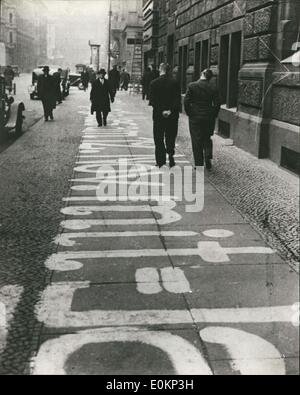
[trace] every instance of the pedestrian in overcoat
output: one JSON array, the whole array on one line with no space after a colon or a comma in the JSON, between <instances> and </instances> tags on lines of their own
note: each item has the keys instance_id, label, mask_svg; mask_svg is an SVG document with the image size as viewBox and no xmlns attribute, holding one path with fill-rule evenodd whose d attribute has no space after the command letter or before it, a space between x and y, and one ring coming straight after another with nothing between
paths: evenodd
<instances>
[{"instance_id":1,"label":"pedestrian in overcoat","mask_svg":"<svg viewBox=\"0 0 300 395\"><path fill-rule=\"evenodd\" d=\"M160 77L152 81L150 85L150 98L149 103L153 108L153 128L155 147L156 164L159 168L166 164L166 154L168 154L170 167L175 166L174 153L175 155L175 144L178 131L178 125L179 115L181 108L181 91L179 83L170 75L170 65L163 63L160 66Z\"/></svg>"},{"instance_id":2,"label":"pedestrian in overcoat","mask_svg":"<svg viewBox=\"0 0 300 395\"><path fill-rule=\"evenodd\" d=\"M143 100L148 100L149 98L149 94L150 84L152 80L151 68L149 67L147 67L142 77L141 83L143 88L142 95Z\"/></svg>"},{"instance_id":3,"label":"pedestrian in overcoat","mask_svg":"<svg viewBox=\"0 0 300 395\"><path fill-rule=\"evenodd\" d=\"M188 86L184 101L185 111L189 118L189 125L193 151L195 166L204 166L204 160L208 170L212 168L211 160L213 156L213 145L211 137L214 133L215 122L220 109L220 104L219 95L217 89L212 85L211 81L213 77L213 73L209 68L203 71L199 80L190 84Z\"/></svg>"},{"instance_id":4,"label":"pedestrian in overcoat","mask_svg":"<svg viewBox=\"0 0 300 395\"><path fill-rule=\"evenodd\" d=\"M109 81L114 92L116 95L117 90L119 90L120 86L120 73L117 68L117 65L114 65L112 70L109 71Z\"/></svg>"},{"instance_id":5,"label":"pedestrian in overcoat","mask_svg":"<svg viewBox=\"0 0 300 395\"><path fill-rule=\"evenodd\" d=\"M56 88L54 78L49 73L49 68L50 67L46 66L42 69L44 74L39 76L37 90L38 88L38 94L41 99L43 105L45 121L49 121L49 116L52 121L54 119L53 115L53 111L56 107Z\"/></svg>"},{"instance_id":6,"label":"pedestrian in overcoat","mask_svg":"<svg viewBox=\"0 0 300 395\"><path fill-rule=\"evenodd\" d=\"M124 89L126 91L128 90L128 86L130 82L130 78L131 79L129 74L124 68L120 76L120 87L122 91Z\"/></svg>"},{"instance_id":7,"label":"pedestrian in overcoat","mask_svg":"<svg viewBox=\"0 0 300 395\"><path fill-rule=\"evenodd\" d=\"M91 89L90 99L92 104L91 111L92 115L96 111L96 117L99 127L107 125L107 117L111 109L110 102L113 103L115 95L113 90L110 84L106 78L105 80L106 71L102 68L97 74L97 79L92 85L92 91Z\"/></svg>"}]
</instances>

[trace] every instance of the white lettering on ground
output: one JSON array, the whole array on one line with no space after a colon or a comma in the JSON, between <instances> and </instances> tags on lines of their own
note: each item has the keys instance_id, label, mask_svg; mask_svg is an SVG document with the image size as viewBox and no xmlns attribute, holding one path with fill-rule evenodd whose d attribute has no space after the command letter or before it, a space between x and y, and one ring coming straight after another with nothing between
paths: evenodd
<instances>
[{"instance_id":1,"label":"white lettering on ground","mask_svg":"<svg viewBox=\"0 0 300 395\"><path fill-rule=\"evenodd\" d=\"M204 236L214 238L226 238L234 236L234 233L231 231L223 229L213 229L205 231L203 233Z\"/></svg>"},{"instance_id":2,"label":"white lettering on ground","mask_svg":"<svg viewBox=\"0 0 300 395\"><path fill-rule=\"evenodd\" d=\"M292 323L292 306L279 306L247 308L217 308L209 309L203 308L187 310L110 310L72 311L73 298L76 291L90 288L90 282L86 281L84 282L62 282L50 285L42 293L40 302L36 306L36 315L38 320L51 328L66 328L116 326L155 325L190 324L199 323L234 323L238 324L243 323L272 323L281 322Z\"/></svg>"},{"instance_id":3,"label":"white lettering on ground","mask_svg":"<svg viewBox=\"0 0 300 395\"><path fill-rule=\"evenodd\" d=\"M159 206L137 206L139 205L131 206L98 206L96 211L103 212L142 212L155 213L161 215L160 219L153 218L137 219L101 219L79 220L66 220L61 223L61 226L66 229L77 230L87 229L93 226L110 225L119 225L123 226L130 225L135 225L154 224L165 225L182 220L181 219L181 215L172 210L177 204L173 201L166 201L164 202L158 202ZM86 210L82 210L82 213L80 214L78 210L76 211L76 206L71 206L61 211L65 214L69 212L77 212L79 215L89 215L97 208L91 205L91 209L87 207ZM79 209L84 207L77 207Z\"/></svg>"},{"instance_id":4,"label":"white lettering on ground","mask_svg":"<svg viewBox=\"0 0 300 395\"><path fill-rule=\"evenodd\" d=\"M267 255L276 253L271 248L263 247L246 247L228 248L224 248L217 242L207 241L209 242L203 241L198 242L198 253L201 258L202 259L207 262L216 263L221 263L230 262L229 255L236 254L267 254Z\"/></svg>"},{"instance_id":5,"label":"white lettering on ground","mask_svg":"<svg viewBox=\"0 0 300 395\"><path fill-rule=\"evenodd\" d=\"M207 363L197 348L183 338L164 331L155 331L141 330L137 328L104 328L78 332L74 334L63 335L56 339L46 341L41 347L35 360L34 375L65 375L68 358L74 353L87 344L114 343L123 342L145 344L158 348L164 352L171 362L176 373L180 375L211 375L212 373Z\"/></svg>"},{"instance_id":6,"label":"white lettering on ground","mask_svg":"<svg viewBox=\"0 0 300 395\"><path fill-rule=\"evenodd\" d=\"M182 269L176 268L168 267L160 269L161 275L161 279L160 281L159 270L154 268L147 268L137 269L135 276L137 284L137 289L139 293L146 294L157 294L164 290L163 288L168 292L176 294L187 293L191 293L190 285Z\"/></svg>"},{"instance_id":7,"label":"white lettering on ground","mask_svg":"<svg viewBox=\"0 0 300 395\"><path fill-rule=\"evenodd\" d=\"M200 331L200 336L205 342L221 344L225 347L230 356L233 370L238 371L243 375L285 375L285 364L278 350L271 344L262 338L238 329L223 327L209 327Z\"/></svg>"},{"instance_id":8,"label":"white lettering on ground","mask_svg":"<svg viewBox=\"0 0 300 395\"><path fill-rule=\"evenodd\" d=\"M74 233L63 233L59 235L54 239L54 243L67 247L72 246L79 244L76 239L96 238L100 239L105 238L114 238L118 237L122 238L140 237L176 237L180 238L183 237L190 237L199 235L195 232L189 231L121 231L119 232L96 232Z\"/></svg>"},{"instance_id":9,"label":"white lettering on ground","mask_svg":"<svg viewBox=\"0 0 300 395\"><path fill-rule=\"evenodd\" d=\"M79 267L83 267L77 261L81 259L98 259L121 258L159 257L185 256L199 256L204 260L197 249L188 248L184 249L136 249L114 250L88 251L60 252L51 256L47 261L48 265L55 265L46 267L51 268L54 270L58 270L70 261L75 261L77 262L75 271ZM81 220L83 221L77 220L72 223L65 221L62 226L69 229L78 230L88 226L99 225L105 224L105 222L92 222L98 220ZM257 253L264 253L263 250L257 247L254 251ZM125 222L114 222L115 225L125 225ZM227 260L212 261L217 262L226 263ZM209 262L213 262L207 260L204 261Z\"/></svg>"},{"instance_id":10,"label":"white lettering on ground","mask_svg":"<svg viewBox=\"0 0 300 395\"><path fill-rule=\"evenodd\" d=\"M0 353L5 348L7 335L8 333L8 328L9 324L13 317L14 312L18 303L19 303L23 290L23 286L11 285L7 285L9 286L4 286L0 288Z\"/></svg>"}]
</instances>

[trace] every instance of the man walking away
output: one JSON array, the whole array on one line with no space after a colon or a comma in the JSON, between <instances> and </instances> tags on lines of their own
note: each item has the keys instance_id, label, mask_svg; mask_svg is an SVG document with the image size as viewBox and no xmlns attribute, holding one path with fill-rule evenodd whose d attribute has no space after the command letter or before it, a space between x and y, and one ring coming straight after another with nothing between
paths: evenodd
<instances>
[{"instance_id":1,"label":"man walking away","mask_svg":"<svg viewBox=\"0 0 300 395\"><path fill-rule=\"evenodd\" d=\"M160 77L152 81L150 85L150 99L149 103L153 108L153 130L155 146L156 166L161 167L166 164L166 153L168 154L170 167L175 167L175 162L174 158L175 150L175 144L178 131L178 125L179 115L181 108L181 91L179 83L170 76L170 65L163 63L160 66Z\"/></svg>"},{"instance_id":2,"label":"man walking away","mask_svg":"<svg viewBox=\"0 0 300 395\"><path fill-rule=\"evenodd\" d=\"M39 76L37 90L38 88L38 94L42 101L44 112L44 116L46 123L49 119L53 120L54 119L53 115L53 111L56 107L56 99L55 82L53 76L50 75L49 72L50 71L48 66L43 67L43 75Z\"/></svg>"},{"instance_id":3,"label":"man walking away","mask_svg":"<svg viewBox=\"0 0 300 395\"><path fill-rule=\"evenodd\" d=\"M115 95L118 89L119 91L120 83L120 74L117 68L117 65L114 65L112 70L109 71L109 81L114 92Z\"/></svg>"},{"instance_id":4,"label":"man walking away","mask_svg":"<svg viewBox=\"0 0 300 395\"><path fill-rule=\"evenodd\" d=\"M121 90L125 89L123 90L127 91L128 90L128 86L130 81L130 76L128 72L124 69L123 70L120 77L121 83Z\"/></svg>"},{"instance_id":5,"label":"man walking away","mask_svg":"<svg viewBox=\"0 0 300 395\"><path fill-rule=\"evenodd\" d=\"M151 69L150 67L147 67L142 77L141 83L143 88L142 95L143 100L148 100L149 98L149 94L150 84L152 80Z\"/></svg>"},{"instance_id":6,"label":"man walking away","mask_svg":"<svg viewBox=\"0 0 300 395\"><path fill-rule=\"evenodd\" d=\"M63 69L59 68L58 69L53 75L54 83L55 85L56 101L59 105L60 104L62 103L62 99L61 84L61 78L62 70Z\"/></svg>"},{"instance_id":7,"label":"man walking away","mask_svg":"<svg viewBox=\"0 0 300 395\"><path fill-rule=\"evenodd\" d=\"M110 102L114 103L114 96L115 98L114 92L111 87L107 79L105 79L106 71L102 68L97 74L97 80L93 83L90 98L92 104L91 113L96 112L96 118L98 123L98 127L107 126L107 117L109 112L111 111Z\"/></svg>"},{"instance_id":8,"label":"man walking away","mask_svg":"<svg viewBox=\"0 0 300 395\"><path fill-rule=\"evenodd\" d=\"M211 162L213 151L213 144L211 138L214 133L215 122L220 109L220 104L219 95L217 89L212 86L211 81L213 73L209 68L203 71L199 80L188 85L188 87L184 102L185 111L189 118L189 125L193 151L195 166L204 166L204 161L208 170L210 170L212 166Z\"/></svg>"},{"instance_id":9,"label":"man walking away","mask_svg":"<svg viewBox=\"0 0 300 395\"><path fill-rule=\"evenodd\" d=\"M81 81L85 92L88 88L88 86L90 78L89 74L87 70L84 70L81 74Z\"/></svg>"},{"instance_id":10,"label":"man walking away","mask_svg":"<svg viewBox=\"0 0 300 395\"><path fill-rule=\"evenodd\" d=\"M160 73L156 68L155 64L152 65L151 76L151 80L154 80L158 78L160 74Z\"/></svg>"}]
</instances>

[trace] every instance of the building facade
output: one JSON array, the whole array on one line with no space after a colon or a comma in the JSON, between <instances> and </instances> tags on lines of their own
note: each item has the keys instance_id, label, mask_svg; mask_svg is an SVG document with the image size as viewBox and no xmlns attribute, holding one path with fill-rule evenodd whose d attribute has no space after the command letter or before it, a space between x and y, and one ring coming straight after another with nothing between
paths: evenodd
<instances>
[{"instance_id":1,"label":"building facade","mask_svg":"<svg viewBox=\"0 0 300 395\"><path fill-rule=\"evenodd\" d=\"M299 63L285 60L299 49L299 28L300 4L299 0L157 0L143 0L144 24L144 58L147 63L158 63L165 61L171 64L180 82L183 95L188 83L199 78L201 71L208 67L212 68L216 75L222 103L218 125L218 133L233 140L235 144L259 158L269 158L278 164L299 172L300 153L299 140L299 106L300 92Z\"/></svg>"},{"instance_id":2,"label":"building facade","mask_svg":"<svg viewBox=\"0 0 300 395\"><path fill-rule=\"evenodd\" d=\"M21 71L26 72L31 71L39 63L45 62L47 58L47 36L46 23L42 16L44 14L42 1L36 0L34 3L27 0L1 0L1 9L0 41L5 49L5 65L18 65Z\"/></svg>"},{"instance_id":3,"label":"building facade","mask_svg":"<svg viewBox=\"0 0 300 395\"><path fill-rule=\"evenodd\" d=\"M133 81L139 82L141 78L143 65L142 53L143 37L143 21L142 0L112 0L112 16L111 29L112 43L111 52L114 64L126 69L129 73Z\"/></svg>"}]
</instances>

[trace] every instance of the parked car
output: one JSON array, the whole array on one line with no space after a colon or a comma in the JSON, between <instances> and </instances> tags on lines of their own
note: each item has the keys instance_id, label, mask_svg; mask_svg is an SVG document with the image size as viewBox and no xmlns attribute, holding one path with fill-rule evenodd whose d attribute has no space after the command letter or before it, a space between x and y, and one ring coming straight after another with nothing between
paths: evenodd
<instances>
[{"instance_id":1,"label":"parked car","mask_svg":"<svg viewBox=\"0 0 300 395\"><path fill-rule=\"evenodd\" d=\"M70 73L69 77L70 79L70 86L73 87L78 87L79 89L83 89L83 85L81 79L81 74L77 73Z\"/></svg>"},{"instance_id":2,"label":"parked car","mask_svg":"<svg viewBox=\"0 0 300 395\"><path fill-rule=\"evenodd\" d=\"M18 136L22 134L22 127L24 118L23 113L25 109L24 103L20 101L15 101L14 97L9 93L6 86L4 77L0 76L0 137L2 138L8 133L13 132Z\"/></svg>"}]
</instances>

